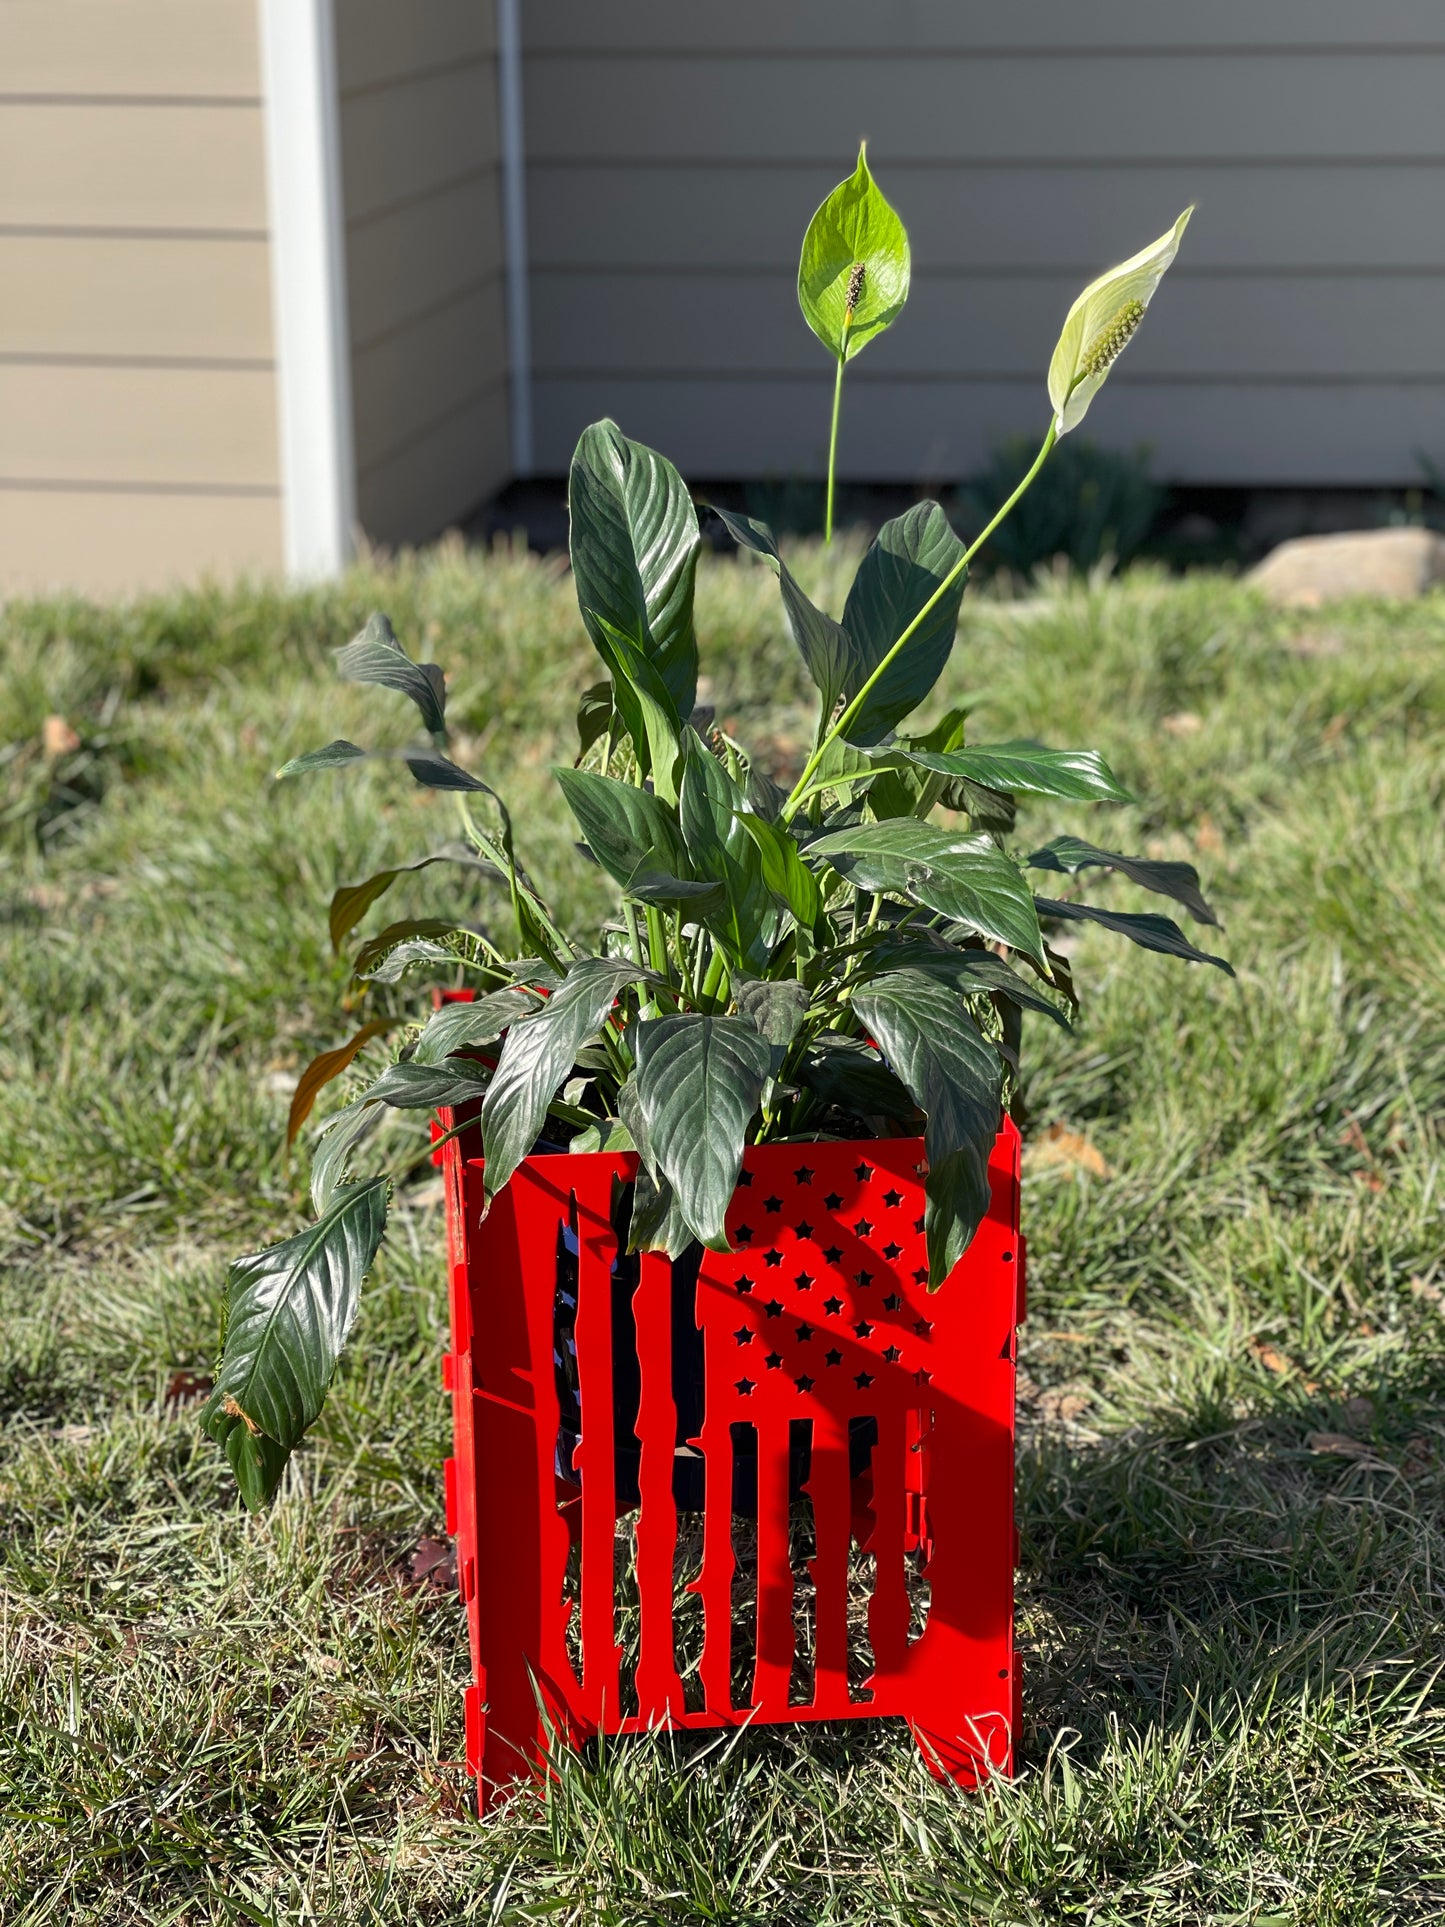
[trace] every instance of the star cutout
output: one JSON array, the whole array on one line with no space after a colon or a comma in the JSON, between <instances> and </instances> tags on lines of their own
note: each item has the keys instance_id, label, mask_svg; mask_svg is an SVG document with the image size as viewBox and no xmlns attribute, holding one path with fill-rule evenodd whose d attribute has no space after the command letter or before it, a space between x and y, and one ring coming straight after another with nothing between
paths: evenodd
<instances>
[{"instance_id":1,"label":"star cutout","mask_svg":"<svg viewBox=\"0 0 1445 1927\"><path fill-rule=\"evenodd\" d=\"M870 1179L873 1174L873 1167L862 1161L854 1170L854 1176L860 1182L865 1182Z\"/></svg>"},{"instance_id":2,"label":"star cutout","mask_svg":"<svg viewBox=\"0 0 1445 1927\"><path fill-rule=\"evenodd\" d=\"M765 1315L769 1318L775 1318L780 1316L783 1310L783 1306L781 1302L774 1299L767 1302L764 1307Z\"/></svg>"},{"instance_id":3,"label":"star cutout","mask_svg":"<svg viewBox=\"0 0 1445 1927\"><path fill-rule=\"evenodd\" d=\"M782 1200L774 1195L764 1199L764 1208L766 1213L777 1214L781 1212L782 1206Z\"/></svg>"},{"instance_id":4,"label":"star cutout","mask_svg":"<svg viewBox=\"0 0 1445 1927\"><path fill-rule=\"evenodd\" d=\"M914 1229L916 1233L921 1234L925 1231L925 1219L921 1217L914 1221Z\"/></svg>"},{"instance_id":5,"label":"star cutout","mask_svg":"<svg viewBox=\"0 0 1445 1927\"><path fill-rule=\"evenodd\" d=\"M796 1329L796 1337L799 1342L809 1342L813 1335L813 1328L806 1323L802 1323Z\"/></svg>"},{"instance_id":6,"label":"star cutout","mask_svg":"<svg viewBox=\"0 0 1445 1927\"><path fill-rule=\"evenodd\" d=\"M931 1375L927 1370L919 1369L913 1375L915 1383L921 1386L926 1385L931 1382Z\"/></svg>"},{"instance_id":7,"label":"star cutout","mask_svg":"<svg viewBox=\"0 0 1445 1927\"><path fill-rule=\"evenodd\" d=\"M841 1263L843 1255L841 1249L835 1246L830 1246L822 1253L827 1264L835 1266Z\"/></svg>"},{"instance_id":8,"label":"star cutout","mask_svg":"<svg viewBox=\"0 0 1445 1927\"><path fill-rule=\"evenodd\" d=\"M871 1334L873 1327L867 1320L860 1320L853 1328L855 1335L860 1339L867 1339Z\"/></svg>"},{"instance_id":9,"label":"star cutout","mask_svg":"<svg viewBox=\"0 0 1445 1927\"><path fill-rule=\"evenodd\" d=\"M825 1313L831 1316L835 1316L841 1313L843 1308L843 1301L835 1296L826 1299L823 1306Z\"/></svg>"},{"instance_id":10,"label":"star cutout","mask_svg":"<svg viewBox=\"0 0 1445 1927\"><path fill-rule=\"evenodd\" d=\"M776 1268L780 1267L782 1260L782 1255L780 1250L773 1248L766 1253L764 1259L765 1266Z\"/></svg>"},{"instance_id":11,"label":"star cutout","mask_svg":"<svg viewBox=\"0 0 1445 1927\"><path fill-rule=\"evenodd\" d=\"M889 1311L895 1311L901 1308L903 1300L898 1293L889 1293L883 1300L883 1308Z\"/></svg>"},{"instance_id":12,"label":"star cutout","mask_svg":"<svg viewBox=\"0 0 1445 1927\"><path fill-rule=\"evenodd\" d=\"M813 1169L805 1165L796 1169L793 1174L796 1183L800 1185L810 1185L814 1175Z\"/></svg>"},{"instance_id":13,"label":"star cutout","mask_svg":"<svg viewBox=\"0 0 1445 1927\"><path fill-rule=\"evenodd\" d=\"M926 1337L933 1327L930 1321L921 1318L914 1322L913 1328L916 1334Z\"/></svg>"},{"instance_id":14,"label":"star cutout","mask_svg":"<svg viewBox=\"0 0 1445 1927\"><path fill-rule=\"evenodd\" d=\"M902 1256L902 1247L895 1242L891 1242L883 1247L882 1255L889 1261L895 1261Z\"/></svg>"},{"instance_id":15,"label":"star cutout","mask_svg":"<svg viewBox=\"0 0 1445 1927\"><path fill-rule=\"evenodd\" d=\"M741 1295L747 1296L754 1290L755 1280L743 1273L735 1282L737 1292Z\"/></svg>"},{"instance_id":16,"label":"star cutout","mask_svg":"<svg viewBox=\"0 0 1445 1927\"><path fill-rule=\"evenodd\" d=\"M883 1203L890 1208L897 1208L903 1201L902 1194L893 1188L883 1194Z\"/></svg>"},{"instance_id":17,"label":"star cutout","mask_svg":"<svg viewBox=\"0 0 1445 1927\"><path fill-rule=\"evenodd\" d=\"M802 1291L810 1290L815 1281L812 1275L804 1271L797 1274L794 1281L797 1288Z\"/></svg>"},{"instance_id":18,"label":"star cutout","mask_svg":"<svg viewBox=\"0 0 1445 1927\"><path fill-rule=\"evenodd\" d=\"M885 1361L891 1363L898 1362L902 1355L899 1346L889 1346L884 1351L882 1355Z\"/></svg>"},{"instance_id":19,"label":"star cutout","mask_svg":"<svg viewBox=\"0 0 1445 1927\"><path fill-rule=\"evenodd\" d=\"M805 1374L794 1380L795 1386L799 1392L806 1393L812 1390L815 1382L813 1378Z\"/></svg>"},{"instance_id":20,"label":"star cutout","mask_svg":"<svg viewBox=\"0 0 1445 1927\"><path fill-rule=\"evenodd\" d=\"M873 1375L865 1371L856 1375L854 1381L856 1387L861 1390L871 1385L873 1381Z\"/></svg>"},{"instance_id":21,"label":"star cutout","mask_svg":"<svg viewBox=\"0 0 1445 1927\"><path fill-rule=\"evenodd\" d=\"M806 1221L800 1221L795 1228L795 1234L801 1240L811 1239L813 1235L813 1226Z\"/></svg>"},{"instance_id":22,"label":"star cutout","mask_svg":"<svg viewBox=\"0 0 1445 1927\"><path fill-rule=\"evenodd\" d=\"M768 1369L779 1369L782 1363L782 1356L776 1352L772 1352L767 1355L764 1362Z\"/></svg>"},{"instance_id":23,"label":"star cutout","mask_svg":"<svg viewBox=\"0 0 1445 1927\"><path fill-rule=\"evenodd\" d=\"M861 1239L867 1238L874 1228L870 1220L860 1219L852 1226L855 1236Z\"/></svg>"},{"instance_id":24,"label":"star cutout","mask_svg":"<svg viewBox=\"0 0 1445 1927\"><path fill-rule=\"evenodd\" d=\"M866 1288L872 1285L873 1279L873 1274L866 1270L862 1270L855 1275L855 1281L860 1288Z\"/></svg>"},{"instance_id":25,"label":"star cutout","mask_svg":"<svg viewBox=\"0 0 1445 1927\"><path fill-rule=\"evenodd\" d=\"M829 1366L836 1366L842 1363L842 1352L835 1348L831 1348L825 1354L825 1364Z\"/></svg>"},{"instance_id":26,"label":"star cutout","mask_svg":"<svg viewBox=\"0 0 1445 1927\"><path fill-rule=\"evenodd\" d=\"M733 1233L734 1240L740 1244L746 1245L750 1243L754 1234L752 1228L746 1225L739 1225Z\"/></svg>"},{"instance_id":27,"label":"star cutout","mask_svg":"<svg viewBox=\"0 0 1445 1927\"><path fill-rule=\"evenodd\" d=\"M754 1174L751 1171L744 1169L739 1172L737 1182L738 1188L748 1188L752 1186Z\"/></svg>"},{"instance_id":28,"label":"star cutout","mask_svg":"<svg viewBox=\"0 0 1445 1927\"><path fill-rule=\"evenodd\" d=\"M839 1194L833 1192L826 1195L824 1200L825 1208L831 1211L841 1210L843 1201Z\"/></svg>"},{"instance_id":29,"label":"star cutout","mask_svg":"<svg viewBox=\"0 0 1445 1927\"><path fill-rule=\"evenodd\" d=\"M741 1396L751 1396L757 1382L745 1377L735 1382L735 1388Z\"/></svg>"},{"instance_id":30,"label":"star cutout","mask_svg":"<svg viewBox=\"0 0 1445 1927\"><path fill-rule=\"evenodd\" d=\"M751 1343L754 1335L751 1328L745 1326L738 1329L734 1334L735 1341L740 1347Z\"/></svg>"},{"instance_id":31,"label":"star cutout","mask_svg":"<svg viewBox=\"0 0 1445 1927\"><path fill-rule=\"evenodd\" d=\"M922 1267L915 1270L912 1275L915 1283L922 1284L926 1284L929 1276L928 1271L926 1267Z\"/></svg>"}]
</instances>

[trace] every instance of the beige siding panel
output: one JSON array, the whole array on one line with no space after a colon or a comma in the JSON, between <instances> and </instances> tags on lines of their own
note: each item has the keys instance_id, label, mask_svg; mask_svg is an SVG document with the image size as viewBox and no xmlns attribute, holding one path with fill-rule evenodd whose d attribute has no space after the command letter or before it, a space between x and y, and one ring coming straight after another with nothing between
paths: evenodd
<instances>
[{"instance_id":1,"label":"beige siding panel","mask_svg":"<svg viewBox=\"0 0 1445 1927\"><path fill-rule=\"evenodd\" d=\"M282 566L280 509L277 498L156 495L77 491L25 491L0 488L0 597L74 593L101 599L152 591L203 578L230 580L245 574L275 575Z\"/></svg>"},{"instance_id":2,"label":"beige siding panel","mask_svg":"<svg viewBox=\"0 0 1445 1927\"><path fill-rule=\"evenodd\" d=\"M63 104L40 102L0 102L0 225L179 228L263 232L267 225L260 107L255 106Z\"/></svg>"},{"instance_id":3,"label":"beige siding panel","mask_svg":"<svg viewBox=\"0 0 1445 1927\"><path fill-rule=\"evenodd\" d=\"M823 48L878 53L940 48L979 54L997 48L1135 49L1140 48L1365 46L1416 45L1445 46L1445 20L1437 0L1292 0L1212 0L1208 7L1171 5L1148 0L1033 0L1026 10L971 0L865 0L734 0L725 8L682 7L674 0L551 0L526 10L525 39L529 55L543 52L616 54L680 48L728 56L741 49L812 54Z\"/></svg>"},{"instance_id":4,"label":"beige siding panel","mask_svg":"<svg viewBox=\"0 0 1445 1927\"><path fill-rule=\"evenodd\" d=\"M1121 365L1121 377L1363 377L1388 369L1395 378L1445 378L1445 269L1432 275L1352 277L1191 276L1175 268ZM812 374L829 363L798 313L792 275L690 274L681 276L541 272L532 278L534 364L539 374L704 375L709 371ZM854 369L853 383L903 374L916 380L957 375L1042 377L1079 281L1076 277L977 275L914 278L906 314ZM645 304L646 332L639 328L639 304Z\"/></svg>"},{"instance_id":5,"label":"beige siding panel","mask_svg":"<svg viewBox=\"0 0 1445 1927\"><path fill-rule=\"evenodd\" d=\"M495 64L484 60L447 73L357 95L342 102L341 112L345 201L349 220L361 220L384 209L432 193L498 162Z\"/></svg>"},{"instance_id":6,"label":"beige siding panel","mask_svg":"<svg viewBox=\"0 0 1445 1927\"><path fill-rule=\"evenodd\" d=\"M271 360L272 344L267 245L263 240L0 234L0 286L7 290L0 308L0 353L45 356L131 357Z\"/></svg>"},{"instance_id":7,"label":"beige siding panel","mask_svg":"<svg viewBox=\"0 0 1445 1927\"><path fill-rule=\"evenodd\" d=\"M382 466L360 478L360 514L364 529L378 542L388 546L426 541L456 522L498 490L508 478L510 459L505 391L500 383L463 406L451 410L444 420Z\"/></svg>"},{"instance_id":8,"label":"beige siding panel","mask_svg":"<svg viewBox=\"0 0 1445 1927\"><path fill-rule=\"evenodd\" d=\"M1073 270L1085 280L1163 230L1183 206L1198 202L1185 249L1189 269L1379 269L1445 263L1445 173L1439 165L1264 166L1214 163L1207 167L897 165L874 155L887 191L908 226L917 270ZM528 177L529 254L534 268L574 267L778 269L793 273L805 223L842 171L839 164L738 169L673 161L664 166L533 164Z\"/></svg>"},{"instance_id":9,"label":"beige siding panel","mask_svg":"<svg viewBox=\"0 0 1445 1927\"><path fill-rule=\"evenodd\" d=\"M7 94L258 97L260 93L257 0L4 0L0 7L0 84Z\"/></svg>"},{"instance_id":10,"label":"beige siding panel","mask_svg":"<svg viewBox=\"0 0 1445 1927\"><path fill-rule=\"evenodd\" d=\"M343 94L362 88L393 85L397 80L461 61L490 55L495 50L495 21L493 0L409 0L341 0L337 51L340 88Z\"/></svg>"},{"instance_id":11,"label":"beige siding panel","mask_svg":"<svg viewBox=\"0 0 1445 1927\"><path fill-rule=\"evenodd\" d=\"M1445 386L1196 383L1189 385L1113 381L1088 418L1089 435L1110 447L1168 446L1157 467L1179 482L1232 485L1397 485L1420 481L1415 450L1445 447ZM663 449L694 484L717 476L820 475L823 467L831 382L820 380L542 380L536 386L538 472L563 474L581 427L605 414L614 417L628 434ZM1036 438L1046 418L1038 383L949 381L857 383L846 404L839 454L840 473L853 478L948 483L977 471L1001 438L1021 433Z\"/></svg>"},{"instance_id":12,"label":"beige siding panel","mask_svg":"<svg viewBox=\"0 0 1445 1927\"><path fill-rule=\"evenodd\" d=\"M0 365L0 479L9 480L244 488L276 486L278 477L275 383L269 370Z\"/></svg>"},{"instance_id":13,"label":"beige siding panel","mask_svg":"<svg viewBox=\"0 0 1445 1927\"><path fill-rule=\"evenodd\" d=\"M995 57L982 70L967 58L897 56L885 63L820 55L801 68L791 60L637 57L604 63L589 57L556 57L528 63L526 108L529 153L540 159L733 161L850 160L857 131L867 130L874 160L1020 161L1238 159L1438 157L1445 152L1445 52L1343 57L1305 53L1288 55L1115 55L1089 63L1054 55Z\"/></svg>"},{"instance_id":14,"label":"beige siding panel","mask_svg":"<svg viewBox=\"0 0 1445 1927\"><path fill-rule=\"evenodd\" d=\"M391 336L353 359L355 434L358 468L364 473L384 463L390 453L408 444L420 426L440 421L450 408L471 399L505 367L505 341L501 283L495 278Z\"/></svg>"},{"instance_id":15,"label":"beige siding panel","mask_svg":"<svg viewBox=\"0 0 1445 1927\"><path fill-rule=\"evenodd\" d=\"M349 226L347 244L352 338L358 352L371 341L431 308L440 300L475 282L483 272L499 273L502 256L500 198L497 172L491 168L417 204Z\"/></svg>"}]
</instances>

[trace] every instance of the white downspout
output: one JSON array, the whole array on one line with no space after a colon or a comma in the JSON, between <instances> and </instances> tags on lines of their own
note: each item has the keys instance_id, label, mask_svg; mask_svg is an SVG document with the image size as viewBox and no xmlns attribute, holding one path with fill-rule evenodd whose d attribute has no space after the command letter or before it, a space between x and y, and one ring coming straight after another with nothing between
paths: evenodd
<instances>
[{"instance_id":1,"label":"white downspout","mask_svg":"<svg viewBox=\"0 0 1445 1927\"><path fill-rule=\"evenodd\" d=\"M534 465L526 213L526 189L520 0L497 0L499 124L509 372L512 469L519 478L531 475Z\"/></svg>"},{"instance_id":2,"label":"white downspout","mask_svg":"<svg viewBox=\"0 0 1445 1927\"><path fill-rule=\"evenodd\" d=\"M326 579L342 571L352 551L356 498L335 33L332 0L259 0L274 338L277 375L284 550L288 574L302 580Z\"/></svg>"}]
</instances>

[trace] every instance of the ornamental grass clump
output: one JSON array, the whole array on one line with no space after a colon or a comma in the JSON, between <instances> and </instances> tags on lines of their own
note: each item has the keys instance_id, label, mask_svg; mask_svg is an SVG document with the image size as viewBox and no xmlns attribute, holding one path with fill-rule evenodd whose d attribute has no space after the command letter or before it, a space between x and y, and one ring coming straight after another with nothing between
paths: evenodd
<instances>
[{"instance_id":1,"label":"ornamental grass clump","mask_svg":"<svg viewBox=\"0 0 1445 1927\"><path fill-rule=\"evenodd\" d=\"M534 1150L637 1152L628 1234L632 1250L726 1249L725 1216L746 1144L922 1134L927 1162L926 1234L930 1283L943 1284L988 1208L987 1162L1017 1077L1023 1011L1066 1026L1076 1000L1067 965L1045 934L1062 922L1095 921L1156 952L1230 968L1194 946L1172 919L1035 895L1027 876L1113 870L1213 924L1191 865L1135 859L1069 835L1029 848L1015 839L1018 798L1117 805L1129 794L1094 750L973 741L961 708L911 727L949 660L969 563L1097 393L1177 248L1187 215L1161 241L1093 284L1071 309L1047 379L1054 414L1038 457L989 525L965 545L936 501L923 501L879 529L836 617L808 599L764 524L714 504L727 532L777 576L785 623L819 694L807 758L787 789L696 705L699 656L692 601L701 537L695 502L672 463L604 420L583 432L569 472L570 552L580 616L607 674L580 696L576 763L555 772L589 857L616 885L617 912L598 932L578 933L536 887L507 807L490 780L452 757L441 668L412 660L381 614L337 655L340 675L408 699L422 727L414 747L377 753L339 740L287 763L282 777L339 769L379 754L403 762L418 785L453 794L461 840L410 865L461 864L505 893L505 927L444 916L390 926L353 957L354 1003L388 1004L304 1072L291 1112L294 1137L322 1088L383 1032L402 1034L397 1060L322 1126L310 1168L315 1224L233 1266L223 1355L203 1418L253 1508L272 1496L291 1452L318 1416L385 1226L392 1178L427 1154L412 1147L390 1168L377 1156L378 1123L394 1111L479 1110L487 1196L493 1198ZM810 223L798 279L804 315L838 359L833 444L845 362L900 313L908 292L908 237L861 161ZM340 949L400 873L394 868L335 892L330 935ZM439 971L472 986L474 999L425 1012ZM415 987L416 1022L395 1007Z\"/></svg>"}]
</instances>

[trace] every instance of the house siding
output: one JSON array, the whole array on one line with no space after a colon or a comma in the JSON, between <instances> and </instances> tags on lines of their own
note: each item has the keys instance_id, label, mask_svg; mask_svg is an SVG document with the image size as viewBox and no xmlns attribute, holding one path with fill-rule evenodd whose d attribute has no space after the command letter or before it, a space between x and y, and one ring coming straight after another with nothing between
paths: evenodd
<instances>
[{"instance_id":1,"label":"house siding","mask_svg":"<svg viewBox=\"0 0 1445 1927\"><path fill-rule=\"evenodd\" d=\"M0 345L0 595L66 589L111 595L160 586L176 577L274 570L281 561L281 528L257 18L253 0L5 0L0 17Z\"/></svg>"},{"instance_id":2,"label":"house siding","mask_svg":"<svg viewBox=\"0 0 1445 1927\"><path fill-rule=\"evenodd\" d=\"M806 0L787 8L741 0L723 14L645 0L552 0L526 12L524 37L537 467L562 470L581 425L607 412L698 475L817 472L825 447L831 366L798 317L793 289L798 242L809 215L867 135L875 170L910 228L916 265L908 312L850 371L839 468L857 479L946 480L975 470L1002 436L1040 432L1048 417L1043 375L1062 316L1080 285L1166 228L1184 204L1199 204L1184 250L1086 432L1117 447L1149 443L1162 478L1218 484L1390 484L1418 480L1416 450L1445 447L1445 13L1436 0L1253 0L1184 11L1142 0L1042 1L1026 15L959 0Z\"/></svg>"},{"instance_id":3,"label":"house siding","mask_svg":"<svg viewBox=\"0 0 1445 1927\"><path fill-rule=\"evenodd\" d=\"M339 0L336 16L352 382L359 518L368 538L386 546L425 540L461 518L505 482L510 468L494 16L489 0L429 0L426 7L399 8L392 0Z\"/></svg>"}]
</instances>

